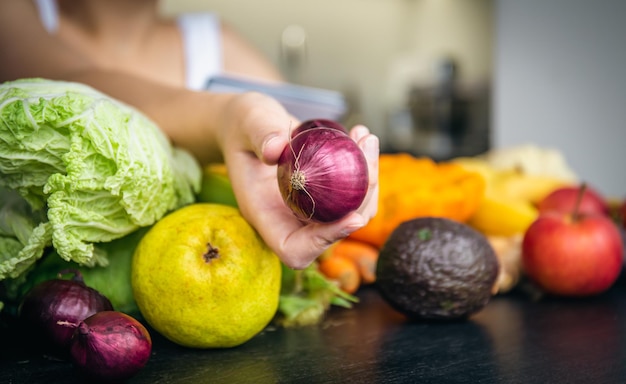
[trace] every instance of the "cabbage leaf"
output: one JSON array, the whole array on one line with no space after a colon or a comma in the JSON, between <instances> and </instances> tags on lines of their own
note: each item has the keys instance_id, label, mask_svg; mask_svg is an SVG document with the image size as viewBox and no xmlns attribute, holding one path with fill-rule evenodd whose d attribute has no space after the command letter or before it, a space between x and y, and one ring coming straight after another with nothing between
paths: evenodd
<instances>
[{"instance_id":1,"label":"cabbage leaf","mask_svg":"<svg viewBox=\"0 0 626 384\"><path fill-rule=\"evenodd\" d=\"M0 280L18 277L42 257L45 248L52 246L62 259L87 266L106 266L108 262L105 252L98 252L94 244L121 238L140 228L151 225L170 211L193 202L200 188L201 170L195 159L182 149L174 147L156 124L135 109L84 84L43 79L21 79L0 84Z\"/></svg>"}]
</instances>

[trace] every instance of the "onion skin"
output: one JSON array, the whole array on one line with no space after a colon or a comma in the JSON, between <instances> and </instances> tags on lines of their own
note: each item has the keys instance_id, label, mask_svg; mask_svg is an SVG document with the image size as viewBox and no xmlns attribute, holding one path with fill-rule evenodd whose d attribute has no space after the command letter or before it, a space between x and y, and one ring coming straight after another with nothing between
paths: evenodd
<instances>
[{"instance_id":1,"label":"onion skin","mask_svg":"<svg viewBox=\"0 0 626 384\"><path fill-rule=\"evenodd\" d=\"M347 134L348 134L348 131L342 124L332 120L324 119L312 119L303 122L294 130L292 131L291 136L293 138L298 134L304 131L311 129L320 127L331 128L336 129Z\"/></svg>"},{"instance_id":2,"label":"onion skin","mask_svg":"<svg viewBox=\"0 0 626 384\"><path fill-rule=\"evenodd\" d=\"M59 278L42 282L33 288L24 296L19 309L19 316L23 327L34 336L38 344L42 344L55 354L66 355L74 331L79 322L98 312L113 309L111 301L96 290L85 285L82 276L78 270L60 272L59 276L65 273L74 273L74 277L70 280Z\"/></svg>"},{"instance_id":3,"label":"onion skin","mask_svg":"<svg viewBox=\"0 0 626 384\"><path fill-rule=\"evenodd\" d=\"M294 136L283 151L279 159L277 173L279 188L284 201L299 219L306 221L326 223L338 220L357 209L363 201L367 192L369 181L367 163L363 153L354 140L337 128L316 127L304 129Z\"/></svg>"},{"instance_id":4,"label":"onion skin","mask_svg":"<svg viewBox=\"0 0 626 384\"><path fill-rule=\"evenodd\" d=\"M149 332L141 323L129 315L116 311L102 311L83 320L76 329L70 345L70 356L75 367L87 377L106 382L117 382L125 380L137 374L146 364L150 358L152 347L152 342Z\"/></svg>"}]
</instances>

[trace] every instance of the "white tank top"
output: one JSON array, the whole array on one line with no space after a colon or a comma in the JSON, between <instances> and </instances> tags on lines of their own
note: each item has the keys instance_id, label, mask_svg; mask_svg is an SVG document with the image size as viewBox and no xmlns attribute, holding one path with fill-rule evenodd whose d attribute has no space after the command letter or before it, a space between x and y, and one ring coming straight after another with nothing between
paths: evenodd
<instances>
[{"instance_id":1,"label":"white tank top","mask_svg":"<svg viewBox=\"0 0 626 384\"><path fill-rule=\"evenodd\" d=\"M222 49L219 18L215 14L209 13L192 13L178 15L177 23L182 35L185 60L185 69L186 85L188 89L197 90L203 90L210 78L221 73L223 69ZM56 0L35 0L42 24L49 33L53 34L57 32L59 18Z\"/></svg>"}]
</instances>

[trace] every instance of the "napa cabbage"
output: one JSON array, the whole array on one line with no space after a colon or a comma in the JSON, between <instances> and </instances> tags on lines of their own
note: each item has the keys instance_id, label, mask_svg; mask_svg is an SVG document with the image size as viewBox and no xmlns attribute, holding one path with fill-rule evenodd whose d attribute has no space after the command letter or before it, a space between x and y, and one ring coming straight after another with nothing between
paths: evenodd
<instances>
[{"instance_id":1,"label":"napa cabbage","mask_svg":"<svg viewBox=\"0 0 626 384\"><path fill-rule=\"evenodd\" d=\"M188 153L172 144L154 122L135 109L84 84L44 79L22 79L0 84L0 280L20 278L51 247L61 259L87 266L107 266L107 254L95 245L119 239L154 223L170 211L193 202L200 187L201 170L195 159Z\"/></svg>"}]
</instances>

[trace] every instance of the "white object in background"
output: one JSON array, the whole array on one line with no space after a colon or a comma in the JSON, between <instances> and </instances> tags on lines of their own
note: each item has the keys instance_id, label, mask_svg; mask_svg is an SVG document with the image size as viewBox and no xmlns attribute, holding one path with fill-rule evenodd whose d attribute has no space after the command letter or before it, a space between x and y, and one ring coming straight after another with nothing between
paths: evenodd
<instances>
[{"instance_id":1,"label":"white object in background","mask_svg":"<svg viewBox=\"0 0 626 384\"><path fill-rule=\"evenodd\" d=\"M299 25L290 25L284 29L281 35L281 59L284 73L289 82L296 83L302 83L304 79L304 67L306 66L307 58L307 34L305 29Z\"/></svg>"},{"instance_id":2,"label":"white object in background","mask_svg":"<svg viewBox=\"0 0 626 384\"><path fill-rule=\"evenodd\" d=\"M516 169L521 171L522 173L530 175L555 177L567 181L577 182L578 177L567 163L565 158L561 152L554 148L545 148L530 144L524 144L516 146L495 148L482 155L489 163L493 167L497 169Z\"/></svg>"}]
</instances>

